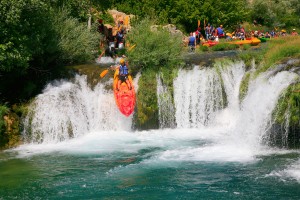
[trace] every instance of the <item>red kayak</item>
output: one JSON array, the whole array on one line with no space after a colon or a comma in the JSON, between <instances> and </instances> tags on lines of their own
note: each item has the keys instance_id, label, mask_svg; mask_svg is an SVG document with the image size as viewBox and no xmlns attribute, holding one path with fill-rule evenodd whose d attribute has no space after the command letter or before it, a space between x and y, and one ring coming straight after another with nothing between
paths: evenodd
<instances>
[{"instance_id":1,"label":"red kayak","mask_svg":"<svg viewBox=\"0 0 300 200\"><path fill-rule=\"evenodd\" d=\"M118 107L122 114L123 114L126 116L128 116L133 113L135 105L135 93L134 86L132 82L132 78L129 74L128 76L128 79L131 85L132 89L130 90L127 85L126 82L122 82L120 86L119 90L117 90L117 86L119 78L118 77L119 72L118 68L115 72L114 77L113 87L115 100Z\"/></svg>"},{"instance_id":2,"label":"red kayak","mask_svg":"<svg viewBox=\"0 0 300 200\"><path fill-rule=\"evenodd\" d=\"M204 46L210 47L215 45L219 43L219 42L208 40L208 41L201 44Z\"/></svg>"}]
</instances>

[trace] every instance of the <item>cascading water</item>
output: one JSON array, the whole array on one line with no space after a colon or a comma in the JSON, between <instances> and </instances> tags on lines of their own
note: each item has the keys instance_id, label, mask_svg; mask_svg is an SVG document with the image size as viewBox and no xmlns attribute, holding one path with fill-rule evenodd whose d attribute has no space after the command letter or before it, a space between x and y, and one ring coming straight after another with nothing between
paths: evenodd
<instances>
[{"instance_id":1,"label":"cascading water","mask_svg":"<svg viewBox=\"0 0 300 200\"><path fill-rule=\"evenodd\" d=\"M245 73L245 67L243 62L226 62L225 64L218 63L212 68L204 68L200 69L199 66L195 66L193 70L180 70L178 76L174 81L174 99L176 110L176 122L178 128L196 128L206 127L210 128L221 127L231 136L229 140L235 141L242 138L245 144L251 145L254 147L260 144L264 138L268 137L267 133L272 121L272 112L275 107L279 97L283 90L287 87L299 76L291 72L280 72L271 77L269 72L264 73L254 80L250 82L248 93L242 102L239 102L239 90L242 79ZM227 100L227 106L225 107L224 99ZM222 87L226 91L223 95Z\"/></svg>"},{"instance_id":2,"label":"cascading water","mask_svg":"<svg viewBox=\"0 0 300 200\"><path fill-rule=\"evenodd\" d=\"M268 137L266 133L270 125L272 112L283 89L287 87L298 76L290 72L281 72L273 76L269 77L269 73L262 74L261 76L250 82L248 93L242 102L239 102L239 90L242 79L245 73L245 67L243 62L228 62L226 63L217 63L213 68L201 68L197 65L191 70L180 70L177 77L174 81L174 105L171 98L172 96L162 81L161 76L157 76L158 87L157 88L160 125L161 128L203 128L212 128L221 127L224 132L237 138L244 134L243 139L251 140L251 144L260 143L263 139ZM77 75L74 82L66 81L56 82L48 85L43 94L39 95L29 109L30 111L24 122L24 135L27 142L57 142L81 136L92 131L123 130L130 131L132 118L125 118L119 113L114 101L112 92L107 91L104 84L98 84L92 91L87 83L86 77Z\"/></svg>"},{"instance_id":3,"label":"cascading water","mask_svg":"<svg viewBox=\"0 0 300 200\"><path fill-rule=\"evenodd\" d=\"M239 106L239 92L241 81L245 73L245 66L243 62L228 62L224 63L217 63L216 66L220 71L220 72L223 82L226 94L229 109L230 108L238 108Z\"/></svg>"},{"instance_id":4,"label":"cascading water","mask_svg":"<svg viewBox=\"0 0 300 200\"><path fill-rule=\"evenodd\" d=\"M176 123L178 128L198 128L206 126L215 117L216 113L224 107L224 102L222 94L222 88L221 81L220 77L215 69L207 68L200 69L199 66L195 66L193 70L189 71L183 70L179 70L178 76L174 81L174 99L176 111L175 115L176 119Z\"/></svg>"},{"instance_id":5,"label":"cascading water","mask_svg":"<svg viewBox=\"0 0 300 200\"><path fill-rule=\"evenodd\" d=\"M238 118L236 132L246 140L247 144L255 146L260 143L266 138L269 137L267 134L272 124L272 113L275 108L281 93L286 88L292 83L299 77L297 74L285 71L276 74L275 76L269 77L267 73L263 74L254 80L250 82L248 92L244 100L241 105L241 110L240 114Z\"/></svg>"},{"instance_id":6,"label":"cascading water","mask_svg":"<svg viewBox=\"0 0 300 200\"><path fill-rule=\"evenodd\" d=\"M121 199L125 197L131 199L143 199L146 194L149 199L215 199L298 199L300 195L299 188L300 176L299 151L280 150L270 147L261 142L269 137L269 128L272 123L272 114L281 92L299 76L292 72L284 71L271 75L267 72L250 81L247 93L243 100L239 101L239 89L242 78L245 74L245 65L241 62L229 62L225 64L219 63L210 68L202 68L195 66L193 70L180 70L178 76L174 81L174 100L159 75L157 78L158 84L157 90L161 124L164 129L145 131L134 131L130 129L132 119L122 116L115 105L112 92L105 90L105 84L98 84L93 90L88 87L85 76L76 76L73 82L65 81L49 84L43 94L39 95L30 107L30 111L24 123L27 142L38 142L42 144L25 144L8 153L8 156L0 154L0 179L7 180L0 182L0 199L29 199L33 197L37 199ZM175 120L177 128L168 129ZM175 112L173 118L168 115ZM107 84L111 86L111 79Z\"/></svg>"},{"instance_id":7,"label":"cascading water","mask_svg":"<svg viewBox=\"0 0 300 200\"><path fill-rule=\"evenodd\" d=\"M92 131L98 130L130 130L131 126L131 117L127 118L121 115L115 104L115 103L112 91L109 92L105 89L103 84L98 84L92 91L87 83L86 76L82 76L76 75L74 82L66 81L59 81L48 85L45 89L43 93L38 96L29 108L29 113L24 122L24 135L27 142L42 142L47 143L63 141L74 137L78 137Z\"/></svg>"}]
</instances>

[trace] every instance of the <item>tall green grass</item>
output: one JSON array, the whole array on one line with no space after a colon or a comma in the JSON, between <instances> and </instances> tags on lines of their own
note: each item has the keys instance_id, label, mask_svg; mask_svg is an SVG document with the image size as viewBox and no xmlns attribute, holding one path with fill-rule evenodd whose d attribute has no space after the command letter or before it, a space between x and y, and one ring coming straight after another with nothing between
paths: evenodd
<instances>
[{"instance_id":1,"label":"tall green grass","mask_svg":"<svg viewBox=\"0 0 300 200\"><path fill-rule=\"evenodd\" d=\"M262 62L258 70L258 73L266 71L268 69L288 57L300 57L300 37L298 36L290 36L286 37L276 38L269 41L267 42L269 43L267 47L264 51L263 54L264 54Z\"/></svg>"}]
</instances>

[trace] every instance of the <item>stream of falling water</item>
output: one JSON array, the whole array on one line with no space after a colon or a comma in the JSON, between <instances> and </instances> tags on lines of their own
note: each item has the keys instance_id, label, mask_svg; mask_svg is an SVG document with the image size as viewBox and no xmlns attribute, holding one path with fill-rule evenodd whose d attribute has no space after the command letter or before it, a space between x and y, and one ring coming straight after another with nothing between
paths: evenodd
<instances>
[{"instance_id":1,"label":"stream of falling water","mask_svg":"<svg viewBox=\"0 0 300 200\"><path fill-rule=\"evenodd\" d=\"M161 76L157 76L158 86L157 90L160 113L160 124L163 129L143 131L132 131L132 117L126 118L119 113L114 101L112 91L105 89L105 85L112 82L98 84L94 89L90 89L84 76L76 76L74 81L60 81L49 84L31 105L30 110L24 122L24 133L27 143L17 148L0 154L0 180L7 180L0 183L0 199L66 199L144 199L259 199L297 199L300 195L299 189L300 175L299 152L283 150L269 147L263 142L270 126L272 113L283 90L299 76L295 73L284 71L272 76L265 73L250 82L247 94L240 103L239 96L239 88L246 69L242 62L229 62L224 64L218 63L210 68L195 67L191 70L180 70L178 76L174 81L174 100L164 84Z\"/></svg>"}]
</instances>

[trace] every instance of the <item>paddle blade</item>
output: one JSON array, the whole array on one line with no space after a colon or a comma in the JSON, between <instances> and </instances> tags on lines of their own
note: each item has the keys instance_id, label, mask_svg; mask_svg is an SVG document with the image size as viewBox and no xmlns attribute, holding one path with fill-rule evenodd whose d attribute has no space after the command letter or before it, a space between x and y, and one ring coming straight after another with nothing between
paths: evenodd
<instances>
[{"instance_id":1,"label":"paddle blade","mask_svg":"<svg viewBox=\"0 0 300 200\"><path fill-rule=\"evenodd\" d=\"M129 47L128 51L130 51L134 49L136 45L135 43L134 45L133 45L130 47Z\"/></svg>"},{"instance_id":2,"label":"paddle blade","mask_svg":"<svg viewBox=\"0 0 300 200\"><path fill-rule=\"evenodd\" d=\"M103 71L100 73L100 78L102 78L107 74L109 70L107 69Z\"/></svg>"}]
</instances>

